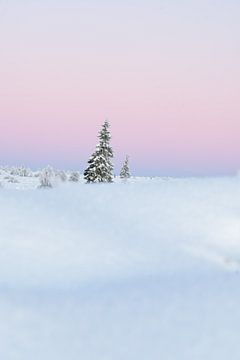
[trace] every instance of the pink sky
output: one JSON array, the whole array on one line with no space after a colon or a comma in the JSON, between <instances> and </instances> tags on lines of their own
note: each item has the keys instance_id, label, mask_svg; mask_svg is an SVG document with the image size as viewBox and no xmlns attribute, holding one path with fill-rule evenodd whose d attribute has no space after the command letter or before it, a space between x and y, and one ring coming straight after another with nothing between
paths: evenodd
<instances>
[{"instance_id":1,"label":"pink sky","mask_svg":"<svg viewBox=\"0 0 240 360\"><path fill-rule=\"evenodd\" d=\"M202 1L197 6L195 1L123 1L119 4L108 1L44 0L39 3L33 0L0 2L0 97L1 119L0 144L1 163L24 164L36 167L50 163L59 167L84 169L88 157L95 148L97 131L107 116L111 124L117 169L128 152L130 156L134 174L205 175L234 173L240 166L240 40L240 4L236 0L220 1Z\"/></svg>"}]
</instances>

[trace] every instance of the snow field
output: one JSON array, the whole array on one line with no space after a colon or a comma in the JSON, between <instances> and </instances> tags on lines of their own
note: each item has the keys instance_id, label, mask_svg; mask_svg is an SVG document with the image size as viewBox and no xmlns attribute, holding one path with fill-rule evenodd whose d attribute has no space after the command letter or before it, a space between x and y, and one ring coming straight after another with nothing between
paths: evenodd
<instances>
[{"instance_id":1,"label":"snow field","mask_svg":"<svg viewBox=\"0 0 240 360\"><path fill-rule=\"evenodd\" d=\"M8 188L3 187L0 191L0 353L3 360L58 359L147 359L181 360L224 359L237 360L240 356L238 333L240 329L239 289L240 243L240 180L235 178L190 179L133 179L124 184L119 180L114 184L103 184L87 185L82 182L61 184L50 190L36 190L36 179L29 178Z\"/></svg>"}]
</instances>

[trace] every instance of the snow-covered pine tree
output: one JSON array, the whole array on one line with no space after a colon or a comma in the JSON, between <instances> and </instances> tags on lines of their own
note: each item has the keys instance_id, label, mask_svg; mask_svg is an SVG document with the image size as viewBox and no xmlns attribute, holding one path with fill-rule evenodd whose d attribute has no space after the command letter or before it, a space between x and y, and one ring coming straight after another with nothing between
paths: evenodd
<instances>
[{"instance_id":1,"label":"snow-covered pine tree","mask_svg":"<svg viewBox=\"0 0 240 360\"><path fill-rule=\"evenodd\" d=\"M131 177L130 169L129 168L129 156L126 156L126 158L120 173L120 178L125 179L127 179Z\"/></svg>"},{"instance_id":2,"label":"snow-covered pine tree","mask_svg":"<svg viewBox=\"0 0 240 360\"><path fill-rule=\"evenodd\" d=\"M103 125L99 133L99 143L96 147L95 151L90 158L88 162L89 166L87 168L84 173L84 178L88 183L101 182L113 182L113 165L110 158L113 158L113 151L110 145L111 135L109 129L110 126L108 121L106 120Z\"/></svg>"}]
</instances>

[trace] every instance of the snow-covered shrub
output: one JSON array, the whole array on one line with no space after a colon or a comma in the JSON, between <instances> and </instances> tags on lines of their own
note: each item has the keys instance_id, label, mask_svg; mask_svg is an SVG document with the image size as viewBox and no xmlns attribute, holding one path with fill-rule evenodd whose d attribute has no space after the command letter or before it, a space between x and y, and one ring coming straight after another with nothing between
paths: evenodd
<instances>
[{"instance_id":1,"label":"snow-covered shrub","mask_svg":"<svg viewBox=\"0 0 240 360\"><path fill-rule=\"evenodd\" d=\"M16 176L14 175L18 175L18 172L16 167L12 167L8 169L7 168L7 172L11 175Z\"/></svg>"},{"instance_id":2,"label":"snow-covered shrub","mask_svg":"<svg viewBox=\"0 0 240 360\"><path fill-rule=\"evenodd\" d=\"M11 167L6 169L6 170L10 175L15 176L27 177L32 175L32 173L30 169L23 166L19 166L21 167Z\"/></svg>"},{"instance_id":3,"label":"snow-covered shrub","mask_svg":"<svg viewBox=\"0 0 240 360\"><path fill-rule=\"evenodd\" d=\"M57 178L58 178L63 182L65 182L67 180L67 176L65 172L66 171L57 171L56 174Z\"/></svg>"},{"instance_id":4,"label":"snow-covered shrub","mask_svg":"<svg viewBox=\"0 0 240 360\"><path fill-rule=\"evenodd\" d=\"M78 172L74 171L73 171L70 176L69 179L69 181L76 182L80 181L79 180L79 176L80 177Z\"/></svg>"},{"instance_id":5,"label":"snow-covered shrub","mask_svg":"<svg viewBox=\"0 0 240 360\"><path fill-rule=\"evenodd\" d=\"M40 184L38 187L39 188L51 188L53 187L52 183L51 179L52 181L52 173L50 172L48 167L44 169L43 169L40 174L39 178Z\"/></svg>"},{"instance_id":6,"label":"snow-covered shrub","mask_svg":"<svg viewBox=\"0 0 240 360\"><path fill-rule=\"evenodd\" d=\"M8 178L8 182L13 183L19 183L19 181L13 176L9 176Z\"/></svg>"},{"instance_id":7,"label":"snow-covered shrub","mask_svg":"<svg viewBox=\"0 0 240 360\"><path fill-rule=\"evenodd\" d=\"M45 169L48 173L50 177L54 177L56 172L52 166L48 165Z\"/></svg>"},{"instance_id":8,"label":"snow-covered shrub","mask_svg":"<svg viewBox=\"0 0 240 360\"><path fill-rule=\"evenodd\" d=\"M32 176L31 175L31 171L30 169L23 166L22 166L18 168L17 171L18 175L24 177Z\"/></svg>"}]
</instances>

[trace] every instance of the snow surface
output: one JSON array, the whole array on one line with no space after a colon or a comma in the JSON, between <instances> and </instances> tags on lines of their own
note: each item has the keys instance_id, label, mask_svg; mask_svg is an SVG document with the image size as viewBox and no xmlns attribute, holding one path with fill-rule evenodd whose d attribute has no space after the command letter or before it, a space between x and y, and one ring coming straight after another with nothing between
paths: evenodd
<instances>
[{"instance_id":1,"label":"snow surface","mask_svg":"<svg viewBox=\"0 0 240 360\"><path fill-rule=\"evenodd\" d=\"M103 184L85 185L82 180L78 183L56 184L55 188L47 190L37 189L39 179L31 177L17 177L20 183L9 183L2 177L3 187L0 192L0 359L7 360L100 360L144 360L148 359L179 360L203 360L240 359L239 333L240 329L240 220L240 178L167 179L155 178L151 179L135 178L125 183L117 179L115 184Z\"/></svg>"}]
</instances>

